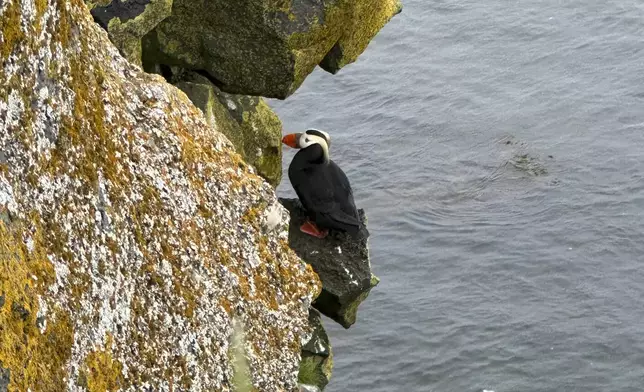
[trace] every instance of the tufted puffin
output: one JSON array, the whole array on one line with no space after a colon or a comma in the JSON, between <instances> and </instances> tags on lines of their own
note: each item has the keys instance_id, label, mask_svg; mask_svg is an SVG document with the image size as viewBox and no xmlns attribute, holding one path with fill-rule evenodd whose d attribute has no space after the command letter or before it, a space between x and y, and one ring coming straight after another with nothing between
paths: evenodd
<instances>
[{"instance_id":1,"label":"tufted puffin","mask_svg":"<svg viewBox=\"0 0 644 392\"><path fill-rule=\"evenodd\" d=\"M310 129L305 132L290 134L283 137L282 142L290 147L300 149L293 159L288 170L289 179L302 204L308 215L308 220L300 227L300 231L322 239L327 236L330 229L346 232L355 238L365 238L369 236L369 232L361 221L356 208L351 187L348 178L339 166L329 158L330 137L326 132L315 129Z\"/></svg>"}]
</instances>

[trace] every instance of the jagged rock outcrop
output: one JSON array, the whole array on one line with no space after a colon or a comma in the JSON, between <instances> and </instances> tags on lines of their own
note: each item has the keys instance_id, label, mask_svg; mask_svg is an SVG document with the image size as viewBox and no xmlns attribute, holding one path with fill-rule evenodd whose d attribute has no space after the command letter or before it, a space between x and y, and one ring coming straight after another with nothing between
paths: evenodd
<instances>
[{"instance_id":1,"label":"jagged rock outcrop","mask_svg":"<svg viewBox=\"0 0 644 392\"><path fill-rule=\"evenodd\" d=\"M141 38L148 33L160 22L171 14L173 0L85 0L90 9L95 21L108 31L110 39L120 51L122 55L135 64L142 65Z\"/></svg>"},{"instance_id":2,"label":"jagged rock outcrop","mask_svg":"<svg viewBox=\"0 0 644 392\"><path fill-rule=\"evenodd\" d=\"M180 72L171 77L172 82L189 96L192 102L204 113L209 124L218 128L235 146L246 162L254 166L259 174L275 187L280 183L282 176L282 149L281 145L282 131L282 124L277 116L262 98L249 96L229 94L221 91L205 77L195 72Z\"/></svg>"},{"instance_id":3,"label":"jagged rock outcrop","mask_svg":"<svg viewBox=\"0 0 644 392\"><path fill-rule=\"evenodd\" d=\"M341 36L321 62L320 65L324 70L334 74L346 65L356 61L360 54L365 50L372 39L385 24L395 15L402 11L402 3L398 0L362 0L353 2L350 15L352 15L347 19L348 25L345 25Z\"/></svg>"},{"instance_id":4,"label":"jagged rock outcrop","mask_svg":"<svg viewBox=\"0 0 644 392\"><path fill-rule=\"evenodd\" d=\"M145 74L120 55L80 0L22 1L5 0L0 7L0 238L0 380L11 391L185 391L230 391L239 374L230 357L234 324L243 331L242 347L250 384L260 391L296 391L302 337L308 333L308 307L320 288L317 276L288 248L288 212L278 203L272 187L255 174L234 150L232 144L207 121L182 92L158 76Z\"/></svg>"},{"instance_id":5,"label":"jagged rock outcrop","mask_svg":"<svg viewBox=\"0 0 644 392\"><path fill-rule=\"evenodd\" d=\"M302 359L300 365L298 378L301 384L317 387L319 390L323 390L329 382L331 378L333 365L333 359L332 348L329 342L328 336L323 326L320 313L314 309L310 309L309 314L309 324L312 328L310 339L302 346Z\"/></svg>"},{"instance_id":6,"label":"jagged rock outcrop","mask_svg":"<svg viewBox=\"0 0 644 392\"><path fill-rule=\"evenodd\" d=\"M231 93L281 98L285 98L295 91L319 63L331 73L354 61L365 50L369 42L391 17L401 10L400 0L322 0L314 1L292 0L249 0L243 1L215 0L204 2L197 2L190 0L174 0L171 16L160 22L143 40L143 63L146 70L151 70L157 64L173 65L195 70L204 70L217 82L222 90Z\"/></svg>"},{"instance_id":7,"label":"jagged rock outcrop","mask_svg":"<svg viewBox=\"0 0 644 392\"><path fill-rule=\"evenodd\" d=\"M358 306L366 299L371 289L378 284L379 280L371 271L367 239L356 240L344 233L332 232L325 239L319 239L301 232L299 228L307 218L299 200L295 199L280 199L281 203L289 210L291 219L289 234L289 245L301 258L312 266L322 282L323 288L321 293L313 303L314 307L346 328L348 328L356 322ZM357 210L366 226L366 219L363 209Z\"/></svg>"}]
</instances>

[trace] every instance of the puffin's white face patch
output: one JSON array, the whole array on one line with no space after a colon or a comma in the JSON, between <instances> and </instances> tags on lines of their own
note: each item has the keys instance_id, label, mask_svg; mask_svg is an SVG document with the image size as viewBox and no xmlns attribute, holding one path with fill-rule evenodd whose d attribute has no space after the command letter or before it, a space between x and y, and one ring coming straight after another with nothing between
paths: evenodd
<instances>
[{"instance_id":1,"label":"puffin's white face patch","mask_svg":"<svg viewBox=\"0 0 644 392\"><path fill-rule=\"evenodd\" d=\"M299 143L300 148L305 148L315 144L319 144L325 148L328 148L328 144L324 138L318 136L305 133L304 133L300 136L298 144Z\"/></svg>"},{"instance_id":2,"label":"puffin's white face patch","mask_svg":"<svg viewBox=\"0 0 644 392\"><path fill-rule=\"evenodd\" d=\"M317 129L313 128L309 128L305 133L306 134L319 137L325 139L327 146L330 146L330 136L327 132Z\"/></svg>"},{"instance_id":3,"label":"puffin's white face patch","mask_svg":"<svg viewBox=\"0 0 644 392\"><path fill-rule=\"evenodd\" d=\"M330 160L329 147L329 142L330 138L327 132L312 129L308 129L306 132L300 133L295 134L297 148L304 149L308 148L310 146L317 144L321 146L323 151L324 161L325 163Z\"/></svg>"}]
</instances>

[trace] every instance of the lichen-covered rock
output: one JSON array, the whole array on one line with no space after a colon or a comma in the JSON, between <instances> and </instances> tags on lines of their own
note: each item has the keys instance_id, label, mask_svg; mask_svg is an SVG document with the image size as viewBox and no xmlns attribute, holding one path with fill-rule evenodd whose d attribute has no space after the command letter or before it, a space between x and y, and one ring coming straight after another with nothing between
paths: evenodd
<instances>
[{"instance_id":1,"label":"lichen-covered rock","mask_svg":"<svg viewBox=\"0 0 644 392\"><path fill-rule=\"evenodd\" d=\"M183 72L172 78L176 86L186 93L195 105L202 110L210 124L216 127L230 139L246 162L254 166L259 174L275 187L280 183L282 176L282 150L281 146L282 124L277 116L262 98L256 97L230 94L223 92L209 81L206 77L194 72Z\"/></svg>"},{"instance_id":2,"label":"lichen-covered rock","mask_svg":"<svg viewBox=\"0 0 644 392\"><path fill-rule=\"evenodd\" d=\"M367 239L355 240L345 233L331 232L325 239L320 239L301 232L299 228L306 219L306 215L298 199L280 199L281 203L289 210L291 218L289 233L289 245L300 257L312 266L322 282L323 288L321 293L313 303L314 307L346 328L348 328L355 323L358 307L368 296L370 290L378 284L379 280L371 271ZM363 225L367 224L364 210L358 209Z\"/></svg>"},{"instance_id":3,"label":"lichen-covered rock","mask_svg":"<svg viewBox=\"0 0 644 392\"><path fill-rule=\"evenodd\" d=\"M351 16L348 20L350 24L346 26L340 38L320 63L321 68L329 72L335 74L342 68L348 64L356 61L359 56L367 47L369 43L382 27L394 16L402 11L402 3L398 0L362 0L360 1L355 1L351 12Z\"/></svg>"},{"instance_id":4,"label":"lichen-covered rock","mask_svg":"<svg viewBox=\"0 0 644 392\"><path fill-rule=\"evenodd\" d=\"M0 290L5 304L0 308L0 345L1 377L9 391L231 391L236 372L230 357L234 319L243 329L242 345L250 384L260 391L296 391L302 337L308 333L308 306L320 288L315 273L288 248L288 213L277 201L273 188L244 163L230 142L212 127L183 93L158 76L146 74L123 58L92 19L83 0L5 0L0 7L0 212Z\"/></svg>"},{"instance_id":5,"label":"lichen-covered rock","mask_svg":"<svg viewBox=\"0 0 644 392\"><path fill-rule=\"evenodd\" d=\"M191 0L174 0L171 16L161 22L143 41L143 62L146 70L151 70L157 64L173 65L195 70L203 70L216 80L222 90L231 93L281 98L285 98L295 91L334 46L338 46L324 63L326 68L332 71L356 59L376 33L399 9L398 0L248 0L242 1L216 0L196 2Z\"/></svg>"},{"instance_id":6,"label":"lichen-covered rock","mask_svg":"<svg viewBox=\"0 0 644 392\"><path fill-rule=\"evenodd\" d=\"M302 351L302 358L299 371L298 378L301 384L300 388L304 385L316 386L319 390L323 390L329 382L332 374L333 362L332 348L329 342L328 336L323 326L320 313L314 309L310 309L309 314L309 324L312 330L310 338L303 346Z\"/></svg>"},{"instance_id":7,"label":"lichen-covered rock","mask_svg":"<svg viewBox=\"0 0 644 392\"><path fill-rule=\"evenodd\" d=\"M141 38L148 33L160 22L171 14L172 6L172 0L86 0L95 21L108 31L110 39L120 51L122 55L135 64L142 65Z\"/></svg>"}]
</instances>

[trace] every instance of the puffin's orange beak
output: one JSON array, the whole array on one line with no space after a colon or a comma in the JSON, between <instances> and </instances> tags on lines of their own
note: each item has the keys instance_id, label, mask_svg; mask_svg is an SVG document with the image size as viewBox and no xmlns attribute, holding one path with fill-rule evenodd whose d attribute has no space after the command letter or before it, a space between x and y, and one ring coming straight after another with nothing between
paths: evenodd
<instances>
[{"instance_id":1,"label":"puffin's orange beak","mask_svg":"<svg viewBox=\"0 0 644 392\"><path fill-rule=\"evenodd\" d=\"M290 134L286 135L282 138L282 143L292 148L299 148L297 144L299 134L295 133L294 134Z\"/></svg>"}]
</instances>

